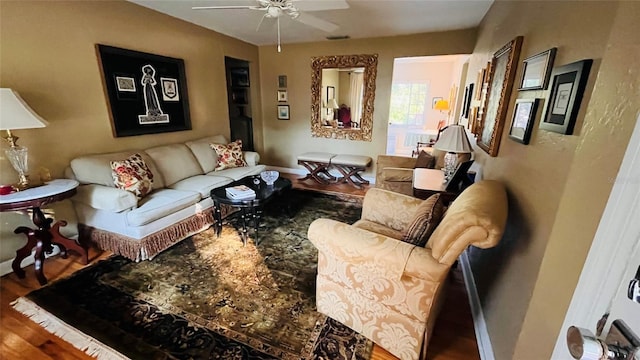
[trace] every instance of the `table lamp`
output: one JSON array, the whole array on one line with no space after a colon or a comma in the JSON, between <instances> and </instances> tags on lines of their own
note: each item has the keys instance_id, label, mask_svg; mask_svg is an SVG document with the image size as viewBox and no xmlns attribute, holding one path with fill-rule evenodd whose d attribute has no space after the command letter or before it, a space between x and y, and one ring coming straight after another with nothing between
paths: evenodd
<instances>
[{"instance_id":1,"label":"table lamp","mask_svg":"<svg viewBox=\"0 0 640 360\"><path fill-rule=\"evenodd\" d=\"M451 125L444 129L438 140L434 145L434 148L438 150L447 152L444 157L445 167L445 178L448 180L453 174L456 168L459 153L469 153L474 152L468 138L464 126L460 125Z\"/></svg>"},{"instance_id":2,"label":"table lamp","mask_svg":"<svg viewBox=\"0 0 640 360\"><path fill-rule=\"evenodd\" d=\"M19 95L16 91L8 88L0 88L0 130L4 130L8 134L4 138L9 143L10 149L4 150L10 162L19 175L19 181L17 185L18 190L22 190L29 187L28 170L28 157L27 148L16 144L18 138L11 133L11 130L37 128L45 127L48 123L43 119L33 110L28 105Z\"/></svg>"},{"instance_id":3,"label":"table lamp","mask_svg":"<svg viewBox=\"0 0 640 360\"><path fill-rule=\"evenodd\" d=\"M332 109L333 111L333 118L334 120L337 119L337 111L335 110L339 109L339 107L335 98L333 98L328 101L328 108Z\"/></svg>"}]
</instances>

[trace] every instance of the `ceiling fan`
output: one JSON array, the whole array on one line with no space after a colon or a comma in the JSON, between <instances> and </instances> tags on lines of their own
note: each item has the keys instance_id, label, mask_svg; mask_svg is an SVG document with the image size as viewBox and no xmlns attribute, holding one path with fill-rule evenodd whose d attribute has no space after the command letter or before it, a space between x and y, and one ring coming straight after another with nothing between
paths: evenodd
<instances>
[{"instance_id":1,"label":"ceiling fan","mask_svg":"<svg viewBox=\"0 0 640 360\"><path fill-rule=\"evenodd\" d=\"M292 19L304 24L326 32L332 32L338 29L338 25L306 13L306 11L317 11L343 9L350 8L346 0L256 0L257 5L238 5L216 6L200 6L192 7L193 10L213 10L211 9L224 10L243 9L256 10L265 12L256 29L257 32L265 18L270 19L276 19L277 25L277 46L278 52L281 52L280 37L280 19L283 15L287 15Z\"/></svg>"}]
</instances>

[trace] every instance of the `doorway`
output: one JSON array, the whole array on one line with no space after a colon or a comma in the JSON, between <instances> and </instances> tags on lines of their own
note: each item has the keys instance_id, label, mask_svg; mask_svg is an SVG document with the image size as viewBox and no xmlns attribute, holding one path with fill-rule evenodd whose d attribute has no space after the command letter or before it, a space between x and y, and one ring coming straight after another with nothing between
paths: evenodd
<instances>
[{"instance_id":1,"label":"doorway","mask_svg":"<svg viewBox=\"0 0 640 360\"><path fill-rule=\"evenodd\" d=\"M386 155L411 156L418 142L423 142L427 143L435 140L439 128L455 122L456 115L459 111L458 106L458 90L462 77L467 75L464 70L470 55L447 55L439 56L400 58L394 59L386 151ZM440 100L445 100L447 107L443 109L436 108L436 103ZM445 103L439 103L440 107Z\"/></svg>"},{"instance_id":2,"label":"doorway","mask_svg":"<svg viewBox=\"0 0 640 360\"><path fill-rule=\"evenodd\" d=\"M251 112L251 87L249 65L248 61L229 57L225 57L225 62L229 119L231 140L241 140L243 150L252 151L254 150L252 117Z\"/></svg>"}]
</instances>

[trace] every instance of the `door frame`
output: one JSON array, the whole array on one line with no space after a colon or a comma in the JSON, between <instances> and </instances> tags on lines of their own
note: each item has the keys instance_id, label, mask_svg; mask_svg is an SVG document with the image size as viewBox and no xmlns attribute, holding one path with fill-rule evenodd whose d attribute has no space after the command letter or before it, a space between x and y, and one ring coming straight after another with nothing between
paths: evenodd
<instances>
[{"instance_id":1,"label":"door frame","mask_svg":"<svg viewBox=\"0 0 640 360\"><path fill-rule=\"evenodd\" d=\"M640 176L640 116L638 114L635 127L626 151L619 171L614 181L613 187L585 263L554 348L552 359L560 359L571 358L566 346L566 330L572 325L585 328L595 332L597 322L604 314L609 312L613 298L620 289L620 282L610 279L622 279L628 266L631 255L638 245L637 240L633 235L640 233L640 224L637 220L637 216L640 212L640 187L638 183ZM603 333L607 333L609 325L613 319L609 319ZM612 243L611 239L619 240Z\"/></svg>"}]
</instances>

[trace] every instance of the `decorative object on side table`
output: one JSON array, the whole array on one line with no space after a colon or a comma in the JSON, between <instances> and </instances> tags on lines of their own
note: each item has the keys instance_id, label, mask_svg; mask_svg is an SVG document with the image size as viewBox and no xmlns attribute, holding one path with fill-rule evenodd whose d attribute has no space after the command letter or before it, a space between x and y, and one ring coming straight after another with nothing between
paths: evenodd
<instances>
[{"instance_id":1,"label":"decorative object on side table","mask_svg":"<svg viewBox=\"0 0 640 360\"><path fill-rule=\"evenodd\" d=\"M444 129L438 140L433 147L437 150L448 152L447 153L444 158L445 164L445 181L449 180L453 174L456 168L458 159L458 154L463 153L472 153L473 150L463 125L451 125Z\"/></svg>"},{"instance_id":2,"label":"decorative object on side table","mask_svg":"<svg viewBox=\"0 0 640 360\"><path fill-rule=\"evenodd\" d=\"M59 231L60 226L66 226L66 221L59 221L52 225L53 219L47 219L41 210L42 207L48 204L70 198L74 195L79 184L77 181L68 179L56 179L42 186L0 197L0 211L10 211L30 209L33 211L33 220L36 230L23 226L15 228L15 233L23 233L28 238L25 246L16 251L16 257L12 263L12 269L19 278L24 278L25 274L20 265L23 259L30 255L34 248L35 268L36 277L41 285L47 284L47 280L43 273L43 264L46 253L52 253L52 245L59 245L63 259L67 257L67 250L72 250L82 256L82 264L88 264L88 253L86 248L74 240L62 236Z\"/></svg>"},{"instance_id":3,"label":"decorative object on side table","mask_svg":"<svg viewBox=\"0 0 640 360\"><path fill-rule=\"evenodd\" d=\"M516 102L512 121L509 133L509 137L513 140L524 144L528 144L531 136L535 116L539 101L539 99L518 99Z\"/></svg>"},{"instance_id":4,"label":"decorative object on side table","mask_svg":"<svg viewBox=\"0 0 640 360\"><path fill-rule=\"evenodd\" d=\"M510 95L515 78L517 64L523 39L523 36L518 36L494 53L491 63L488 75L488 92L485 101L481 124L478 133L478 146L488 153L491 156L496 157L498 152L508 108Z\"/></svg>"},{"instance_id":5,"label":"decorative object on side table","mask_svg":"<svg viewBox=\"0 0 640 360\"><path fill-rule=\"evenodd\" d=\"M557 49L555 47L527 58L523 62L523 74L519 86L519 90L539 90L546 89L548 84Z\"/></svg>"},{"instance_id":6,"label":"decorative object on side table","mask_svg":"<svg viewBox=\"0 0 640 360\"><path fill-rule=\"evenodd\" d=\"M590 58L555 68L552 70L552 80L549 97L545 103L545 107L540 125L541 129L568 135L572 134L588 78L591 66L593 62Z\"/></svg>"},{"instance_id":7,"label":"decorative object on side table","mask_svg":"<svg viewBox=\"0 0 640 360\"><path fill-rule=\"evenodd\" d=\"M29 107L16 91L8 88L2 88L0 91L0 130L4 130L8 133L5 139L9 144L10 148L4 151L11 164L18 173L19 181L16 187L19 191L29 187L28 166L28 152L26 147L17 145L18 138L11 133L11 130L23 129L40 128L44 127L49 124Z\"/></svg>"},{"instance_id":8,"label":"decorative object on side table","mask_svg":"<svg viewBox=\"0 0 640 360\"><path fill-rule=\"evenodd\" d=\"M97 48L101 67L105 94L108 99L113 135L119 137L187 130L191 129L189 106L184 61L179 59L98 44Z\"/></svg>"}]
</instances>

